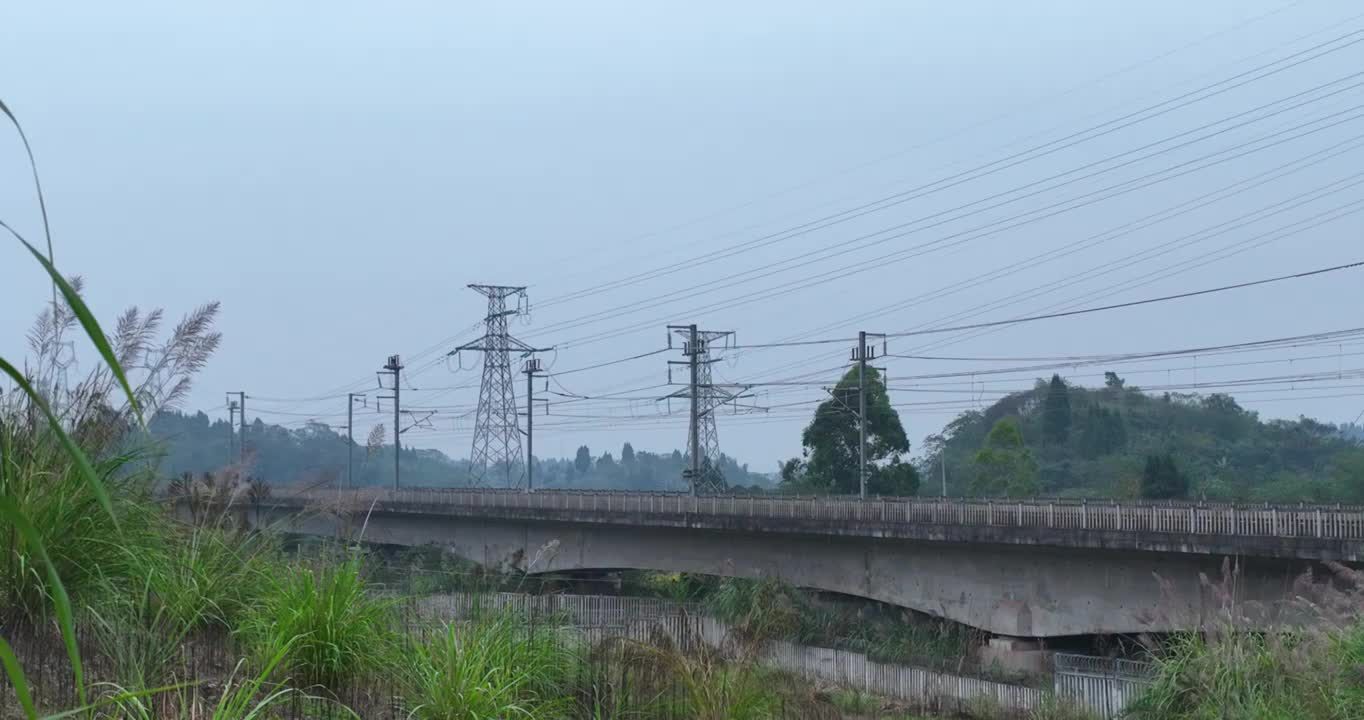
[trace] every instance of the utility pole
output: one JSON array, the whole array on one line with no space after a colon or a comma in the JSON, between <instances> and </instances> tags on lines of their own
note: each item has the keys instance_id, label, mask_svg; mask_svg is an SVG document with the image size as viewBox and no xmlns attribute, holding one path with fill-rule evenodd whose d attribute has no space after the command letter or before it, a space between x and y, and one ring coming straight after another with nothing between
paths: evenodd
<instances>
[{"instance_id":1,"label":"utility pole","mask_svg":"<svg viewBox=\"0 0 1364 720\"><path fill-rule=\"evenodd\" d=\"M229 436L229 456L228 463L231 464L236 456L235 430L236 416L238 409L237 401L233 400L228 400L229 418L228 428Z\"/></svg>"},{"instance_id":2,"label":"utility pole","mask_svg":"<svg viewBox=\"0 0 1364 720\"><path fill-rule=\"evenodd\" d=\"M526 491L530 492L534 490L533 481L534 457L533 452L533 412L535 399L533 389L533 381L537 375L541 373L542 369L540 359L531 357L527 361L523 371L526 375L527 382L526 387L526 413L527 419L525 432L527 441L526 454Z\"/></svg>"},{"instance_id":3,"label":"utility pole","mask_svg":"<svg viewBox=\"0 0 1364 720\"><path fill-rule=\"evenodd\" d=\"M945 498L947 495L947 478L945 464L946 459L945 444L944 447L940 452L941 485L941 496Z\"/></svg>"},{"instance_id":4,"label":"utility pole","mask_svg":"<svg viewBox=\"0 0 1364 720\"><path fill-rule=\"evenodd\" d=\"M348 394L347 428L348 434L348 456L347 489L354 489L353 476L353 452L354 448L353 433L353 411L355 400L360 400L363 404L367 402L365 393L356 393L352 392Z\"/></svg>"},{"instance_id":5,"label":"utility pole","mask_svg":"<svg viewBox=\"0 0 1364 720\"><path fill-rule=\"evenodd\" d=\"M874 348L869 348L866 341L869 333L859 330L858 345L854 353L854 359L858 364L858 397L859 403L857 412L859 437L859 497L864 500L867 496L866 432L866 392L867 388L866 377L867 360L874 356ZM884 334L872 333L871 334L884 338Z\"/></svg>"},{"instance_id":6,"label":"utility pole","mask_svg":"<svg viewBox=\"0 0 1364 720\"><path fill-rule=\"evenodd\" d=\"M697 495L697 485L700 478L699 414L699 389L698 385L699 369L699 358L702 351L698 342L697 326L693 323L688 326L688 345L685 353L688 357L690 376L689 386L690 398L689 440L690 470L692 480L689 484L692 496Z\"/></svg>"},{"instance_id":7,"label":"utility pole","mask_svg":"<svg viewBox=\"0 0 1364 720\"><path fill-rule=\"evenodd\" d=\"M861 499L865 499L867 494L866 481L866 397L865 374L867 357L866 348L866 331L859 331L858 352L859 371L858 378L859 400L858 422L859 430L859 495Z\"/></svg>"},{"instance_id":8,"label":"utility pole","mask_svg":"<svg viewBox=\"0 0 1364 720\"><path fill-rule=\"evenodd\" d=\"M247 458L246 429L246 403L247 395L243 390L238 392L228 393L228 395L237 395L239 399L237 403L240 424L239 463L244 464Z\"/></svg>"},{"instance_id":9,"label":"utility pole","mask_svg":"<svg viewBox=\"0 0 1364 720\"><path fill-rule=\"evenodd\" d=\"M471 284L469 288L489 298L485 320L485 334L479 339L456 348L448 354L454 355L466 350L484 352L482 377L471 452L470 479L473 485L482 485L490 466L502 465L506 487L520 485L523 471L517 469L521 462L521 436L511 363L511 351L520 352L524 357L553 348L535 348L511 336L508 330L508 317L522 314L528 301L524 286L503 286ZM517 303L511 310L507 308L509 298Z\"/></svg>"},{"instance_id":10,"label":"utility pole","mask_svg":"<svg viewBox=\"0 0 1364 720\"><path fill-rule=\"evenodd\" d=\"M401 432L400 419L400 373L403 368L401 364L399 355L390 355L382 370L376 371L378 375L392 375L392 396L378 396L382 399L392 399L394 408L393 436L395 456L394 461L394 480L393 488L396 490L400 488L400 436ZM379 384L382 386L382 379Z\"/></svg>"}]
</instances>

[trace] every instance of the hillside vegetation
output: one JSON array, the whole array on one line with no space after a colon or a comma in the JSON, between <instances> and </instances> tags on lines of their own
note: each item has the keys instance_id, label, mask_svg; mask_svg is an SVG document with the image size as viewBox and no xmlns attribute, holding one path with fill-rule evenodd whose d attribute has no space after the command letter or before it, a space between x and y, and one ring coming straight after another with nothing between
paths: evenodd
<instances>
[{"instance_id":1,"label":"hillside vegetation","mask_svg":"<svg viewBox=\"0 0 1364 720\"><path fill-rule=\"evenodd\" d=\"M1263 420L1227 394L1149 394L1108 372L1104 388L1087 388L1063 382L1059 377L1038 381L1033 389L1009 395L983 410L965 412L925 442L928 452L921 465L927 493L936 494L944 460L950 495L1135 497L1280 502L1364 502L1364 449L1357 426L1340 427L1306 418L1295 420Z\"/></svg>"}]
</instances>

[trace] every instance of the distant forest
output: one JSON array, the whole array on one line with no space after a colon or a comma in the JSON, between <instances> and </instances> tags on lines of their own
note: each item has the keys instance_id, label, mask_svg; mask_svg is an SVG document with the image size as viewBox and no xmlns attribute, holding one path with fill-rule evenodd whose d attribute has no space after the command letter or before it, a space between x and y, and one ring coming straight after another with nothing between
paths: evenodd
<instances>
[{"instance_id":1,"label":"distant forest","mask_svg":"<svg viewBox=\"0 0 1364 720\"><path fill-rule=\"evenodd\" d=\"M1092 389L1065 383L1058 377L1038 381L1033 389L1009 395L983 410L962 413L939 434L927 438L919 469L924 479L920 492L938 494L945 465L949 495L970 495L1142 497L1279 502L1364 502L1364 427L1355 424L1333 425L1306 418L1266 421L1225 394L1147 394L1113 373L1107 373L1104 387Z\"/></svg>"},{"instance_id":2,"label":"distant forest","mask_svg":"<svg viewBox=\"0 0 1364 720\"><path fill-rule=\"evenodd\" d=\"M949 496L1180 498L1266 502L1364 502L1364 425L1349 423L1339 426L1308 419L1265 421L1227 394L1149 394L1108 372L1103 388L1070 385L1058 377L1005 397L985 409L963 413L925 442L915 463L900 463L909 446L879 379L873 378L872 424L869 430L869 490L873 493L939 495L944 474ZM856 493L856 421L849 413L825 412L803 432L804 456L781 463L781 475L756 472L726 456L719 465L725 481L733 492ZM255 420L246 431L253 458L245 473L271 484L344 484L347 465L346 438L322 423L291 429ZM684 454L637 451L627 442L617 449L598 452L580 446L574 458L536 458L536 487L683 491ZM234 461L228 424L202 414L169 413L158 414L150 426L162 449L161 470L168 475L217 471ZM469 484L469 461L452 459L437 450L403 449L404 486L452 487ZM356 442L353 480L356 486L383 486L392 482L392 444ZM484 485L504 486L493 468Z\"/></svg>"},{"instance_id":3,"label":"distant forest","mask_svg":"<svg viewBox=\"0 0 1364 720\"><path fill-rule=\"evenodd\" d=\"M347 438L325 424L309 424L298 430L262 422L258 419L247 426L248 446L252 455L246 474L272 484L344 484L347 471ZM583 445L572 459L536 458L535 483L537 487L677 491L686 489L680 476L686 463L681 451L659 454L636 450L626 441L615 456L610 450L597 454ZM159 467L167 477L218 471L236 462L231 429L225 419L211 420L205 413L162 412L149 425L162 455ZM436 449L402 449L402 484L413 487L448 487L468 484L469 461L452 459ZM372 447L358 439L353 452L355 486L380 486L392 483L393 445L377 443ZM729 486L747 491L771 488L772 477L752 471L728 457L722 457L720 469ZM485 485L500 486L504 484L493 468Z\"/></svg>"}]
</instances>

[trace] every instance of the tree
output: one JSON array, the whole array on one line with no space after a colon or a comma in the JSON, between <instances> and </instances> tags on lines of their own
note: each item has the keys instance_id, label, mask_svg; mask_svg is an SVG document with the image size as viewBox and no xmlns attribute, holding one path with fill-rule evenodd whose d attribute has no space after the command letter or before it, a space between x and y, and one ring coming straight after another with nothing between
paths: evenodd
<instances>
[{"instance_id":1,"label":"tree","mask_svg":"<svg viewBox=\"0 0 1364 720\"><path fill-rule=\"evenodd\" d=\"M1005 417L996 422L988 435L984 445L973 458L974 472L970 485L971 494L978 496L995 496L1022 497L1035 496L1038 492L1038 465L1025 445L1016 417Z\"/></svg>"},{"instance_id":2,"label":"tree","mask_svg":"<svg viewBox=\"0 0 1364 720\"><path fill-rule=\"evenodd\" d=\"M1125 425L1120 412L1102 407L1092 405L1086 408L1078 435L1081 455L1087 458L1093 459L1119 451L1125 446L1127 440Z\"/></svg>"},{"instance_id":3,"label":"tree","mask_svg":"<svg viewBox=\"0 0 1364 720\"><path fill-rule=\"evenodd\" d=\"M1043 434L1047 444L1063 444L1068 440L1072 419L1069 391L1065 383L1058 374L1054 374L1050 382L1044 403Z\"/></svg>"},{"instance_id":4,"label":"tree","mask_svg":"<svg viewBox=\"0 0 1364 720\"><path fill-rule=\"evenodd\" d=\"M593 461L590 449L586 445L582 445L577 449L574 461L574 466L579 475L585 475L591 470Z\"/></svg>"},{"instance_id":5,"label":"tree","mask_svg":"<svg viewBox=\"0 0 1364 720\"><path fill-rule=\"evenodd\" d=\"M1139 490L1141 497L1147 499L1164 499L1181 498L1187 496L1189 488L1188 478L1178 470L1173 457L1169 452L1159 455L1148 455L1141 479Z\"/></svg>"},{"instance_id":6,"label":"tree","mask_svg":"<svg viewBox=\"0 0 1364 720\"><path fill-rule=\"evenodd\" d=\"M802 442L807 462L789 461L782 468L783 483L788 489L837 494L857 494L860 488L859 464L858 369L853 368L846 373L831 392L832 397L819 405L812 420L802 433ZM917 473L899 458L909 451L909 442L898 414L891 404L883 382L875 369L869 367L866 372L866 453L869 492L895 494L907 487L917 488Z\"/></svg>"},{"instance_id":7,"label":"tree","mask_svg":"<svg viewBox=\"0 0 1364 720\"><path fill-rule=\"evenodd\" d=\"M635 452L632 446L629 442L625 442L622 448L621 455L621 462L626 465L629 466L634 464L636 460Z\"/></svg>"},{"instance_id":8,"label":"tree","mask_svg":"<svg viewBox=\"0 0 1364 720\"><path fill-rule=\"evenodd\" d=\"M920 483L920 477L918 471L912 464L903 462L898 456L892 458L890 462L884 466L876 468L869 473L868 484L869 493L882 496L909 496L917 494Z\"/></svg>"}]
</instances>

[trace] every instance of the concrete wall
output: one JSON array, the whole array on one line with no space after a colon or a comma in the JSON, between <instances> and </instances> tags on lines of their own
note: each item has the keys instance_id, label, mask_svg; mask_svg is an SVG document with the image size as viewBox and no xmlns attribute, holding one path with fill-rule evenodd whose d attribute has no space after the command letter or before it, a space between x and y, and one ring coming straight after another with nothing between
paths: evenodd
<instances>
[{"instance_id":1,"label":"concrete wall","mask_svg":"<svg viewBox=\"0 0 1364 720\"><path fill-rule=\"evenodd\" d=\"M645 569L755 578L778 577L795 585L865 597L929 613L1002 635L1035 637L1176 630L1193 627L1216 613L1217 603L1200 584L1200 574L1218 580L1223 557L1205 554L1016 545L666 527L413 514L378 511L369 516L364 541L400 545L435 544L483 565L515 567L532 573L595 569ZM1310 565L1305 561L1280 558L1242 558L1238 596L1252 602L1247 611L1268 621L1278 601L1287 596L1294 577ZM337 518L281 508L264 510L261 520L304 534L336 535Z\"/></svg>"}]
</instances>

